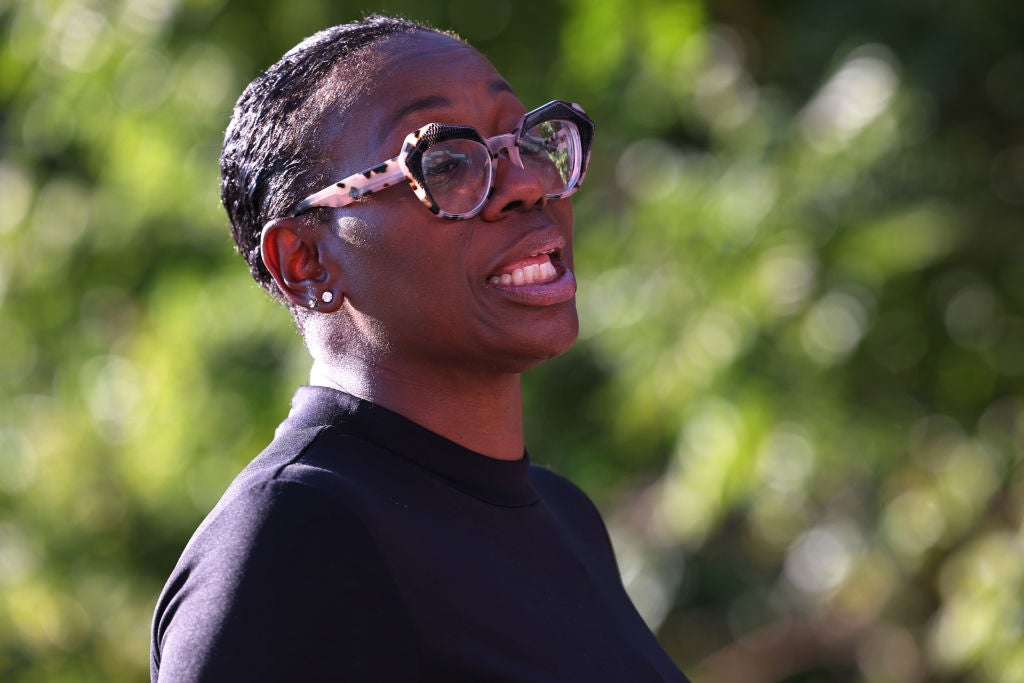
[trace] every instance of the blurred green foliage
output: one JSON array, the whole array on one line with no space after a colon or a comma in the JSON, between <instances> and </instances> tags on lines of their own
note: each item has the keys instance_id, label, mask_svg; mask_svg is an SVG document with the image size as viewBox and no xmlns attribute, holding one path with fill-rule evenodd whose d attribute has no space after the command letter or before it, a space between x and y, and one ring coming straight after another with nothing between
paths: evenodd
<instances>
[{"instance_id":1,"label":"blurred green foliage","mask_svg":"<svg viewBox=\"0 0 1024 683\"><path fill-rule=\"evenodd\" d=\"M255 287L231 245L217 194L219 141L233 102L246 83L298 40L324 26L382 9L456 29L489 55L529 106L558 96L583 103L599 126L591 173L576 202L582 336L575 350L529 374L526 401L531 454L581 483L606 511L626 583L676 661L701 682L1024 681L1024 107L1024 6L1020 2L743 0L384 1L374 5L323 0L0 0L0 679L14 681L146 680L149 618L163 581L193 529L233 475L266 444L308 362L285 314Z\"/></svg>"}]
</instances>

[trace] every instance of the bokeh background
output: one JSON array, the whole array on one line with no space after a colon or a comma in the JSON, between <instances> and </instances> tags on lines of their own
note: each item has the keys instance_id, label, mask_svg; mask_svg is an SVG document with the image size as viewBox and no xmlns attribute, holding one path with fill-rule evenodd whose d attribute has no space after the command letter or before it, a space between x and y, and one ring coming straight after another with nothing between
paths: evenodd
<instances>
[{"instance_id":1,"label":"bokeh background","mask_svg":"<svg viewBox=\"0 0 1024 683\"><path fill-rule=\"evenodd\" d=\"M528 375L526 400L530 454L583 485L607 515L628 589L672 656L697 682L1024 682L1024 4L1017 0L778 0L503 0L383 0L377 4L319 0L0 0L0 680L29 682L147 681L149 620L160 587L193 529L232 477L268 440L309 364L286 316L254 285L232 247L217 194L219 141L234 101L246 83L300 39L320 28L381 9L456 29L491 57L529 106L557 97L582 102L599 125L591 173L576 202L582 336L574 351Z\"/></svg>"}]
</instances>

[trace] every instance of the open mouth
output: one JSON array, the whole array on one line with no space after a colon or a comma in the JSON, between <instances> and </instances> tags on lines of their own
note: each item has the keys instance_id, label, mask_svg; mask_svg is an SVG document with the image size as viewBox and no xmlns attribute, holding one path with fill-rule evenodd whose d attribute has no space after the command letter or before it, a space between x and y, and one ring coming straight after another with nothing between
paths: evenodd
<instances>
[{"instance_id":1,"label":"open mouth","mask_svg":"<svg viewBox=\"0 0 1024 683\"><path fill-rule=\"evenodd\" d=\"M540 251L502 266L487 278L489 284L505 287L515 287L527 285L543 285L557 280L559 276L559 249L550 249L545 251Z\"/></svg>"}]
</instances>

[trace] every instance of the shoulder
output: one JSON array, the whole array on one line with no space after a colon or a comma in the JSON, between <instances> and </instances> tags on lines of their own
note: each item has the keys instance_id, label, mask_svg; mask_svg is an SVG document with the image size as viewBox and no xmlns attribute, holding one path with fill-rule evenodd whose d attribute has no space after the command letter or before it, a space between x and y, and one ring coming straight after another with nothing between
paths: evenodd
<instances>
[{"instance_id":1,"label":"shoulder","mask_svg":"<svg viewBox=\"0 0 1024 683\"><path fill-rule=\"evenodd\" d=\"M545 503L558 509L562 509L580 514L598 516L597 509L589 497L577 486L566 478L543 466L531 464L529 472L530 481L534 488Z\"/></svg>"},{"instance_id":2,"label":"shoulder","mask_svg":"<svg viewBox=\"0 0 1024 683\"><path fill-rule=\"evenodd\" d=\"M530 480L544 505L566 531L571 542L579 544L579 549L615 565L614 552L606 527L595 504L579 487L564 477L542 466L530 465Z\"/></svg>"},{"instance_id":3,"label":"shoulder","mask_svg":"<svg viewBox=\"0 0 1024 683\"><path fill-rule=\"evenodd\" d=\"M290 478L267 478L249 481L231 490L205 520L186 549L183 558L205 559L204 553L213 552L209 559L219 564L226 562L259 561L264 554L273 560L285 547L296 549L320 541L322 548L329 548L336 552L342 549L337 543L321 544L329 539L344 540L346 544L358 544L362 535L362 523L344 504L343 498L322 482ZM227 556L217 549L231 549L236 551Z\"/></svg>"},{"instance_id":4,"label":"shoulder","mask_svg":"<svg viewBox=\"0 0 1024 683\"><path fill-rule=\"evenodd\" d=\"M350 510L358 509L360 501L372 486L365 479L373 477L367 471L375 460L372 446L364 441L339 432L328 425L286 431L277 435L272 443L238 474L196 531L193 542L207 534L242 533L269 524L281 525L298 524L309 531L343 522L352 522Z\"/></svg>"},{"instance_id":5,"label":"shoulder","mask_svg":"<svg viewBox=\"0 0 1024 683\"><path fill-rule=\"evenodd\" d=\"M366 499L372 497L372 487L361 474L359 466L345 467L351 462L365 462L373 459L365 442L338 434L328 427L292 431L280 436L236 477L217 504L200 525L185 550L179 563L204 564L221 571L236 570L244 563L248 577L255 571L309 571L300 564L305 561L318 568L330 568L333 561L346 562L347 556L356 555L362 558L376 558L375 545L363 522Z\"/></svg>"},{"instance_id":6,"label":"shoulder","mask_svg":"<svg viewBox=\"0 0 1024 683\"><path fill-rule=\"evenodd\" d=\"M387 562L359 513L360 484L341 471L316 465L316 456L325 446L326 430L318 430L274 443L237 478L191 539L160 596L153 625L153 669L171 680L224 680L244 670L251 680L333 680L355 672L394 665L414 666L414 644L405 608ZM393 634L393 656L381 650L380 643L390 642L383 634ZM308 663L288 670L298 661ZM333 449L340 459L346 453Z\"/></svg>"}]
</instances>

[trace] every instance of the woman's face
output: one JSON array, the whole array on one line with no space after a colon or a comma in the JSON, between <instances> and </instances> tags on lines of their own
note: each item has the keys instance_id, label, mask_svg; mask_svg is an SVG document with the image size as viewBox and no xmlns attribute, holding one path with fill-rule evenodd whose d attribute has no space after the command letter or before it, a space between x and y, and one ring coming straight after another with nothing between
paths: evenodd
<instances>
[{"instance_id":1,"label":"woman's face","mask_svg":"<svg viewBox=\"0 0 1024 683\"><path fill-rule=\"evenodd\" d=\"M358 332L368 340L372 360L411 372L520 372L569 348L578 332L572 259L573 212L568 200L545 200L535 178L502 157L497 163L494 193L480 214L469 220L452 221L435 218L404 183L336 212L338 239L327 240L321 249L328 249L340 275L341 289L362 322ZM346 117L326 130L339 178L396 156L407 133L431 122L464 124L475 128L485 137L511 132L526 109L488 61L470 47L442 35L424 32L388 39L372 49L373 85L349 110Z\"/></svg>"}]
</instances>

